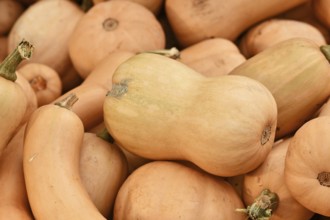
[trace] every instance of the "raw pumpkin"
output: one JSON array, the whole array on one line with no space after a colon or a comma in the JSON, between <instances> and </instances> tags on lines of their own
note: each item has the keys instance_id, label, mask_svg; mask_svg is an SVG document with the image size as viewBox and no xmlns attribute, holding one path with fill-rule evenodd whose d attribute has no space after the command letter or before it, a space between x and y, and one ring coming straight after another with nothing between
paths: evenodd
<instances>
[{"instance_id":1,"label":"raw pumpkin","mask_svg":"<svg viewBox=\"0 0 330 220\"><path fill-rule=\"evenodd\" d=\"M294 135L289 145L285 160L285 168L284 172L285 176L285 182L292 196L301 204L308 209L319 214L330 217L329 201L328 199L330 195L330 181L329 174L330 168L328 155L330 154L330 137L328 133L330 126L330 116L323 116L310 120L300 127Z\"/></svg>"},{"instance_id":2,"label":"raw pumpkin","mask_svg":"<svg viewBox=\"0 0 330 220\"><path fill-rule=\"evenodd\" d=\"M326 45L320 47L312 41L305 38L293 38L281 42L263 51L252 57L231 71L228 75L239 75L249 77L260 82L266 86L273 95L276 101L278 109L278 117L276 135L276 140L291 134L295 131L303 124L312 117L312 116L326 101L330 93L330 70L328 50L330 46Z\"/></svg>"},{"instance_id":3,"label":"raw pumpkin","mask_svg":"<svg viewBox=\"0 0 330 220\"><path fill-rule=\"evenodd\" d=\"M309 39L313 41L319 46L324 45L327 43L325 38L321 32L317 28L312 25L305 22L289 19L285 19L273 18L271 19L267 19L251 28L244 34L240 42L239 48L245 56L249 58L266 49L276 44L285 40L298 37L305 38Z\"/></svg>"},{"instance_id":4,"label":"raw pumpkin","mask_svg":"<svg viewBox=\"0 0 330 220\"><path fill-rule=\"evenodd\" d=\"M98 65L98 64L106 55L114 51L121 50L129 51L134 53L147 50L160 49L164 48L165 44L165 37L164 32L159 22L153 13L146 8L137 3L130 1L106 1L95 5L80 19L69 40L69 53L75 68L83 79Z\"/></svg>"},{"instance_id":5,"label":"raw pumpkin","mask_svg":"<svg viewBox=\"0 0 330 220\"><path fill-rule=\"evenodd\" d=\"M231 219L240 220L244 220L245 216L235 212L235 208L244 206L242 202L231 185L223 180L199 170L194 169L172 161L154 161L140 167L136 170L125 180L118 193L115 203L114 215L113 220L130 219L142 219L146 220L163 219L176 219L189 220L208 219L227 220Z\"/></svg>"},{"instance_id":6,"label":"raw pumpkin","mask_svg":"<svg viewBox=\"0 0 330 220\"><path fill-rule=\"evenodd\" d=\"M173 159L190 161L210 173L221 176L233 176L253 170L262 163L270 151L274 140L277 115L276 104L274 99L270 92L260 83L247 77L235 76L206 77L178 61L161 55L150 53L141 53L130 58L118 66L112 78L113 84L104 101L104 123L110 134L119 145L132 153L142 157L154 160Z\"/></svg>"},{"instance_id":7,"label":"raw pumpkin","mask_svg":"<svg viewBox=\"0 0 330 220\"><path fill-rule=\"evenodd\" d=\"M84 130L83 123L75 113L70 110L71 106L77 101L77 97L73 93L56 104L48 104L38 108L29 119L25 132L23 158L23 168L28 198L35 219L62 220L74 219L87 220L105 220L105 218L98 210L95 206L82 182L79 169L80 159L80 154L83 140Z\"/></svg>"},{"instance_id":8,"label":"raw pumpkin","mask_svg":"<svg viewBox=\"0 0 330 220\"><path fill-rule=\"evenodd\" d=\"M253 25L267 18L269 18L294 7L307 1L305 0L290 0L292 1L283 0L273 1L255 0L252 5L249 0L233 0L229 1L225 0L179 0L165 0L165 11L171 26L179 43L184 47L194 44L205 39L217 37L225 38L234 41L246 30Z\"/></svg>"},{"instance_id":9,"label":"raw pumpkin","mask_svg":"<svg viewBox=\"0 0 330 220\"><path fill-rule=\"evenodd\" d=\"M263 217L268 217L272 220L281 220L285 219L296 220L308 220L315 214L303 206L293 198L285 183L284 176L285 160L287 149L292 138L290 137L285 139L282 139L275 143L271 151L263 164L256 169L244 175L243 184L243 201L251 208L249 213L254 214L255 218L250 218L253 220L257 220ZM252 205L253 203L260 193L266 189L277 195L276 204L276 209L271 211L270 216L263 216L264 213L260 212L265 201L270 201L265 199L262 203ZM270 195L265 194L265 198Z\"/></svg>"}]
</instances>

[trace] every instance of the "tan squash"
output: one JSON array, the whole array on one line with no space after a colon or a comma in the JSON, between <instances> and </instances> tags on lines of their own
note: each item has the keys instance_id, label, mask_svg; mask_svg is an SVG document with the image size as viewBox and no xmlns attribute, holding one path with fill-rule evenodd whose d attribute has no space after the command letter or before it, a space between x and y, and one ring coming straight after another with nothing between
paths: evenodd
<instances>
[{"instance_id":1,"label":"tan squash","mask_svg":"<svg viewBox=\"0 0 330 220\"><path fill-rule=\"evenodd\" d=\"M22 65L31 62L41 63L47 65L52 68L62 76L65 75L66 71L72 66L68 51L68 40L72 33L74 28L84 13L79 7L78 5L68 0L49 0L45 1L38 1L28 7L24 12L17 20L11 30L8 37L8 48L10 52L23 38L29 41L38 49L35 52L33 57L27 62L22 63Z\"/></svg>"},{"instance_id":2,"label":"tan squash","mask_svg":"<svg viewBox=\"0 0 330 220\"><path fill-rule=\"evenodd\" d=\"M79 101L72 107L72 111L76 113L80 118L83 121L84 127L86 131L103 122L103 105L105 97L107 93L111 88L112 84L112 76L115 70L119 65L130 57L135 54L130 52L124 51L117 51L110 54L103 59L100 63L88 76L81 84L66 92L59 97L54 102L58 101L62 99L71 93L75 93L79 97Z\"/></svg>"},{"instance_id":3,"label":"tan squash","mask_svg":"<svg viewBox=\"0 0 330 220\"><path fill-rule=\"evenodd\" d=\"M96 134L85 132L82 145L80 160L80 175L83 183L93 202L103 216L110 217L112 213L115 199L118 191L128 174L128 168L125 156L118 146L110 143L102 137L101 133Z\"/></svg>"},{"instance_id":4,"label":"tan squash","mask_svg":"<svg viewBox=\"0 0 330 220\"><path fill-rule=\"evenodd\" d=\"M301 204L308 209L319 214L330 217L329 203L330 187L329 174L330 168L328 156L330 153L330 148L328 147L330 143L330 137L328 133L330 126L330 116L323 116L310 120L300 127L294 135L289 145L285 160L285 168L284 172L285 176L285 182L292 196Z\"/></svg>"},{"instance_id":5,"label":"tan squash","mask_svg":"<svg viewBox=\"0 0 330 220\"><path fill-rule=\"evenodd\" d=\"M253 4L247 0L233 0L229 1L225 0L211 0L205 1L197 0L165 0L165 8L166 14L177 39L182 46L186 47L205 39L219 37L235 41L243 32L256 23L285 11L305 2L307 0L296 0L286 1L288 0L270 1L258 0L253 2Z\"/></svg>"},{"instance_id":6,"label":"tan squash","mask_svg":"<svg viewBox=\"0 0 330 220\"><path fill-rule=\"evenodd\" d=\"M1 156L0 161L0 219L21 220L32 220L34 219L30 209L29 203L27 197L24 178L22 161L23 155L23 141L25 129L25 125L23 125L13 137L9 143Z\"/></svg>"},{"instance_id":7,"label":"tan squash","mask_svg":"<svg viewBox=\"0 0 330 220\"><path fill-rule=\"evenodd\" d=\"M305 38L293 38L279 43L261 52L237 67L228 74L231 75L239 75L246 76L259 81L266 86L273 95L276 101L278 109L278 119L277 123L276 140L293 133L304 123L309 120L327 99L330 94L330 70L328 45L320 46Z\"/></svg>"},{"instance_id":8,"label":"tan squash","mask_svg":"<svg viewBox=\"0 0 330 220\"><path fill-rule=\"evenodd\" d=\"M18 129L23 120L25 115L28 102L22 88L19 84L15 82L17 78L16 69L20 62L24 59L28 59L32 55L33 47L30 43L26 41L22 41L5 59L0 65L0 101L1 105L0 112L0 116L1 120L0 125L0 132L1 136L0 141L0 157L4 148L5 148L17 129Z\"/></svg>"},{"instance_id":9,"label":"tan squash","mask_svg":"<svg viewBox=\"0 0 330 220\"><path fill-rule=\"evenodd\" d=\"M51 103L53 101L57 98L62 94L62 82L58 73L52 68L44 64L38 63L30 63L25 65L18 70L20 74L28 81L30 86L36 94L38 106L40 106Z\"/></svg>"},{"instance_id":10,"label":"tan squash","mask_svg":"<svg viewBox=\"0 0 330 220\"><path fill-rule=\"evenodd\" d=\"M277 114L275 100L268 90L260 83L247 77L235 76L206 77L202 75L180 62L161 55L150 53L141 53L122 63L116 70L112 78L113 84L104 101L104 121L107 129L116 142L128 151L141 157L156 160L188 160L210 173L221 176L233 176L253 170L262 163L270 151L274 140Z\"/></svg>"},{"instance_id":11,"label":"tan squash","mask_svg":"<svg viewBox=\"0 0 330 220\"><path fill-rule=\"evenodd\" d=\"M106 219L98 210L95 206L82 182L79 171L80 156L84 133L83 123L75 113L70 110L71 106L77 101L77 97L73 94L56 104L50 104L42 106L35 111L28 122L25 133L23 159L23 168L28 198L35 219L62 220L75 219L88 220L92 219L97 220Z\"/></svg>"},{"instance_id":12,"label":"tan squash","mask_svg":"<svg viewBox=\"0 0 330 220\"><path fill-rule=\"evenodd\" d=\"M317 28L312 25L305 22L289 19L285 19L273 18L271 19L267 19L251 28L244 34L240 42L239 47L242 52L245 56L249 58L270 47L282 41L297 37L310 39L315 42L319 46L324 45L327 43L324 36Z\"/></svg>"},{"instance_id":13,"label":"tan squash","mask_svg":"<svg viewBox=\"0 0 330 220\"><path fill-rule=\"evenodd\" d=\"M83 16L77 25L70 38L69 45L69 54L76 69L83 79L98 65L98 63L108 54L117 50L126 50L134 53L147 50L160 49L165 48L165 37L164 32L159 22L153 13L141 5L131 1L105 1L94 6Z\"/></svg>"},{"instance_id":14,"label":"tan squash","mask_svg":"<svg viewBox=\"0 0 330 220\"><path fill-rule=\"evenodd\" d=\"M151 11L156 15L158 15L160 12L163 6L163 4L165 0L131 0L129 1L135 2L142 5ZM110 1L108 0L92 0L94 4L100 3L106 1Z\"/></svg>"},{"instance_id":15,"label":"tan squash","mask_svg":"<svg viewBox=\"0 0 330 220\"><path fill-rule=\"evenodd\" d=\"M245 216L235 212L235 208L244 206L242 202L230 184L220 179L199 170L194 169L175 162L165 161L155 161L142 166L133 172L126 180L119 191L115 203L114 216L113 220L126 219L142 219L146 220L163 219L180 219L184 220L203 219L211 219L226 220L231 219L240 220L244 220Z\"/></svg>"},{"instance_id":16,"label":"tan squash","mask_svg":"<svg viewBox=\"0 0 330 220\"><path fill-rule=\"evenodd\" d=\"M19 17L23 12L25 9L21 3L17 0L1 0L0 3L0 35L3 35L8 34L14 24Z\"/></svg>"},{"instance_id":17,"label":"tan squash","mask_svg":"<svg viewBox=\"0 0 330 220\"><path fill-rule=\"evenodd\" d=\"M303 206L294 199L290 193L285 183L284 177L285 159L289 144L292 138L288 137L275 143L272 150L262 165L256 169L244 175L243 184L243 201L248 206L246 211L250 216L251 220L256 220L268 217L272 220L281 220L285 219L296 220L308 220L315 214ZM273 200L277 208L269 213L259 211L265 208L262 207L266 202L272 199L272 194L265 194L263 198L269 198L269 200L263 200L260 204L254 202L261 192L266 189L277 195L277 198Z\"/></svg>"},{"instance_id":18,"label":"tan squash","mask_svg":"<svg viewBox=\"0 0 330 220\"><path fill-rule=\"evenodd\" d=\"M245 61L246 59L240 51L234 42L223 38L215 38L211 39L207 39L195 44L185 48L180 51L180 56L179 60L193 69L202 74L209 77L224 75L228 74L234 68Z\"/></svg>"}]
</instances>

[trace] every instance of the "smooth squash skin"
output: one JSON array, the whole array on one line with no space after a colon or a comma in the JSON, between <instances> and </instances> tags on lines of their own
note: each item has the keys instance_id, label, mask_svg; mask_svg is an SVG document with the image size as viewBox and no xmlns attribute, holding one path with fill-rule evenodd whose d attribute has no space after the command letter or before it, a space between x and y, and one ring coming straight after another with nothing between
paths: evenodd
<instances>
[{"instance_id":1,"label":"smooth squash skin","mask_svg":"<svg viewBox=\"0 0 330 220\"><path fill-rule=\"evenodd\" d=\"M329 159L328 155L330 154L330 137L328 133L330 126L330 116L323 116L321 117L315 118L307 122L298 129L289 145L285 160L285 168L284 172L285 178L285 182L292 196L301 204L308 209L319 214L330 217L329 201L330 191L329 171L330 169Z\"/></svg>"},{"instance_id":2,"label":"smooth squash skin","mask_svg":"<svg viewBox=\"0 0 330 220\"><path fill-rule=\"evenodd\" d=\"M104 124L111 135L120 146L139 156L150 159L181 159L190 161L210 173L221 176L232 176L247 172L255 168L262 163L270 151L274 139L277 114L275 101L271 94L261 83L243 76L235 76L205 77L180 62L158 54L144 53L131 57L116 69L112 79L113 84L104 101Z\"/></svg>"},{"instance_id":3,"label":"smooth squash skin","mask_svg":"<svg viewBox=\"0 0 330 220\"><path fill-rule=\"evenodd\" d=\"M240 213L235 212L235 209L244 206L241 200L231 185L222 179L173 161L154 161L140 167L129 176L119 190L115 203L114 216L113 220L132 219L142 219L146 220L163 219L178 219L187 220L210 219L227 220L231 219L240 220L244 220L245 216Z\"/></svg>"},{"instance_id":4,"label":"smooth squash skin","mask_svg":"<svg viewBox=\"0 0 330 220\"><path fill-rule=\"evenodd\" d=\"M115 199L118 191L128 174L128 164L125 156L118 146L109 142L101 136L102 132L97 134L86 132L84 134L80 159L80 175L83 183L93 202L103 216L110 217L112 213Z\"/></svg>"},{"instance_id":5,"label":"smooth squash skin","mask_svg":"<svg viewBox=\"0 0 330 220\"><path fill-rule=\"evenodd\" d=\"M287 139L282 139L275 143L271 151L263 164L254 170L244 175L242 191L243 193L243 199L244 203L251 207L256 199L263 190L267 189L274 193L276 193L278 197L277 201L276 209L272 210L270 218L272 220L281 220L285 219L296 220L308 220L315 214L303 206L294 199L286 185L284 175L285 163L285 159L288 147L292 137L288 137ZM249 211L256 214L258 209L262 208L262 204L258 204ZM264 216L261 215L255 215L260 218ZM256 220L259 218L252 218L252 220Z\"/></svg>"},{"instance_id":6,"label":"smooth squash skin","mask_svg":"<svg viewBox=\"0 0 330 220\"><path fill-rule=\"evenodd\" d=\"M256 0L252 3L248 0L206 0L165 0L165 9L166 15L178 41L184 47L186 47L203 40L216 37L220 37L235 41L238 37L241 34L251 26L267 18L269 18L305 2L307 0L282 0L272 1Z\"/></svg>"},{"instance_id":7,"label":"smooth squash skin","mask_svg":"<svg viewBox=\"0 0 330 220\"><path fill-rule=\"evenodd\" d=\"M106 219L98 210L93 203L87 191L82 182L79 171L80 155L83 140L84 130L83 124L79 117L69 109L76 100L74 95L70 96L56 104L50 104L39 107L33 114L28 122L25 133L23 157L23 168L29 202L35 219L60 220L76 219L87 220L104 220Z\"/></svg>"},{"instance_id":8,"label":"smooth squash skin","mask_svg":"<svg viewBox=\"0 0 330 220\"><path fill-rule=\"evenodd\" d=\"M313 114L326 102L330 92L330 67L328 58L325 56L330 52L322 51L320 47L312 41L304 38L293 38L279 43L267 49L252 57L231 71L228 75L237 75L246 76L259 81L266 86L273 95L276 101L278 110L278 118L276 134L276 140L284 137L294 132L303 124L312 117ZM321 48L326 50L330 46L325 46Z\"/></svg>"}]
</instances>

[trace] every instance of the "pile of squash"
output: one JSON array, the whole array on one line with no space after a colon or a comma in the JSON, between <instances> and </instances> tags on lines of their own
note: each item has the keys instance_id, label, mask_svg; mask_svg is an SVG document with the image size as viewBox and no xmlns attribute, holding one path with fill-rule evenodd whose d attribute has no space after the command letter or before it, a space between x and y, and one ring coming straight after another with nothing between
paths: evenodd
<instances>
[{"instance_id":1,"label":"pile of squash","mask_svg":"<svg viewBox=\"0 0 330 220\"><path fill-rule=\"evenodd\" d=\"M0 0L0 219L21 220L113 220L195 219L226 220L329 220L330 176L330 37L330 0L280 0L276 1L218 0Z\"/></svg>"}]
</instances>

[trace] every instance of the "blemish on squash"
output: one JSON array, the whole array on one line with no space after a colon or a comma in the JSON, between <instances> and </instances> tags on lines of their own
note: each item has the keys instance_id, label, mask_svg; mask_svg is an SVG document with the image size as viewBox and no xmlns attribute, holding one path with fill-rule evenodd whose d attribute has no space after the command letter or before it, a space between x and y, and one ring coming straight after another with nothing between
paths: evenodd
<instances>
[{"instance_id":1,"label":"blemish on squash","mask_svg":"<svg viewBox=\"0 0 330 220\"><path fill-rule=\"evenodd\" d=\"M36 153L34 154L29 158L28 162L32 162L38 154Z\"/></svg>"},{"instance_id":2,"label":"blemish on squash","mask_svg":"<svg viewBox=\"0 0 330 220\"><path fill-rule=\"evenodd\" d=\"M116 29L119 24L119 21L113 18L106 18L108 19L104 20L103 24L101 25L103 25L103 29L106 31L112 31Z\"/></svg>"},{"instance_id":3,"label":"blemish on squash","mask_svg":"<svg viewBox=\"0 0 330 220\"><path fill-rule=\"evenodd\" d=\"M116 83L112 85L112 89L105 95L107 96L111 96L117 98L121 97L124 94L128 91L128 86L127 84L128 80L124 80L124 81L119 82L121 83Z\"/></svg>"},{"instance_id":4,"label":"blemish on squash","mask_svg":"<svg viewBox=\"0 0 330 220\"><path fill-rule=\"evenodd\" d=\"M330 187L330 173L328 172L322 172L318 174L317 178L321 186L322 185L328 187Z\"/></svg>"},{"instance_id":5,"label":"blemish on squash","mask_svg":"<svg viewBox=\"0 0 330 220\"><path fill-rule=\"evenodd\" d=\"M267 126L266 126L262 132L261 139L260 138L261 144L262 145L266 144L269 140L271 135L271 126L269 125Z\"/></svg>"}]
</instances>

